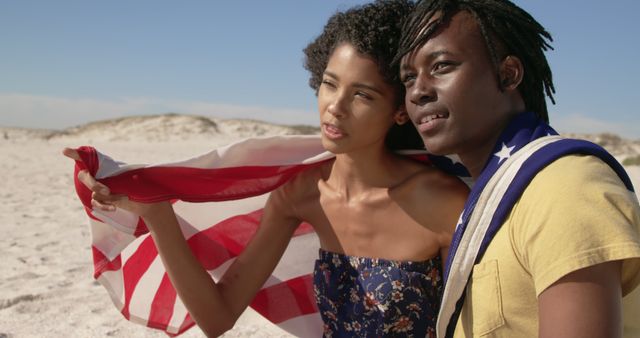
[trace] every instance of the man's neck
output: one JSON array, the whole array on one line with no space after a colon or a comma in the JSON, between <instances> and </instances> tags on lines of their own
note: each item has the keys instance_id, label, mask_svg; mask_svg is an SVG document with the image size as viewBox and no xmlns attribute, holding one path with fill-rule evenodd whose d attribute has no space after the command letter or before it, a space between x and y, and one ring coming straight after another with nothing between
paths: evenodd
<instances>
[{"instance_id":1,"label":"man's neck","mask_svg":"<svg viewBox=\"0 0 640 338\"><path fill-rule=\"evenodd\" d=\"M478 178L485 166L487 162L492 154L496 142L498 137L496 136L493 140L493 142L488 142L484 145L480 147L477 147L472 151L461 153L458 154L462 163L466 168L469 172L474 180Z\"/></svg>"},{"instance_id":2,"label":"man's neck","mask_svg":"<svg viewBox=\"0 0 640 338\"><path fill-rule=\"evenodd\" d=\"M487 163L494 154L494 150L499 139L508 125L515 116L517 116L517 112L508 116L495 128L493 133L487 136L482 140L473 144L469 144L467 148L462 151L458 152L458 156L471 175L474 180L478 178Z\"/></svg>"}]
</instances>

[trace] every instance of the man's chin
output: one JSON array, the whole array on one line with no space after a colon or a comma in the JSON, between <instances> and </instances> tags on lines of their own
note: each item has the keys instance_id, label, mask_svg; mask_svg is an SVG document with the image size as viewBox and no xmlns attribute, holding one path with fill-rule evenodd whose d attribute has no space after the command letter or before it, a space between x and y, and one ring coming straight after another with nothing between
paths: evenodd
<instances>
[{"instance_id":1,"label":"man's chin","mask_svg":"<svg viewBox=\"0 0 640 338\"><path fill-rule=\"evenodd\" d=\"M443 156L455 154L455 152L453 148L450 144L446 144L446 142L442 142L439 140L435 140L432 138L423 138L423 142L427 151L431 154L439 156Z\"/></svg>"}]
</instances>

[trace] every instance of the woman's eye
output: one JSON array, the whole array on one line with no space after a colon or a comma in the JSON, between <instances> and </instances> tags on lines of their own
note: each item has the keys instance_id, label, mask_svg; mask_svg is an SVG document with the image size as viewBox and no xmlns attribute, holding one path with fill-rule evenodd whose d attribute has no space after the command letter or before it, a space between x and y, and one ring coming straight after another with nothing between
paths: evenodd
<instances>
[{"instance_id":1,"label":"woman's eye","mask_svg":"<svg viewBox=\"0 0 640 338\"><path fill-rule=\"evenodd\" d=\"M327 86L331 88L335 88L336 87L334 83L328 80L322 80L321 85Z\"/></svg>"},{"instance_id":2,"label":"woman's eye","mask_svg":"<svg viewBox=\"0 0 640 338\"><path fill-rule=\"evenodd\" d=\"M364 92L359 91L355 93L355 95L368 100L372 100L372 96L371 96Z\"/></svg>"}]
</instances>

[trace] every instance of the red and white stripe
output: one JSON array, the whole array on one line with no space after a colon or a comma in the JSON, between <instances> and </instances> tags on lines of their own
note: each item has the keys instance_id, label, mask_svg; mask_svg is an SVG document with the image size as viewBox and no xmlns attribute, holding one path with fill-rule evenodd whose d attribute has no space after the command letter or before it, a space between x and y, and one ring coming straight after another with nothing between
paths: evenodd
<instances>
[{"instance_id":1,"label":"red and white stripe","mask_svg":"<svg viewBox=\"0 0 640 338\"><path fill-rule=\"evenodd\" d=\"M112 193L124 193L134 200L145 202L172 200L183 233L195 255L214 279L218 280L251 238L258 226L264 204L270 192L299 172L334 157L323 149L318 136L280 136L245 140L185 161L152 166L128 165L116 161L88 147L78 148L82 161L76 162L76 170L87 169L100 181L110 187ZM90 219L95 277L107 290L115 305L128 320L178 335L195 324L170 283L153 241L141 219L127 211L101 212L90 208L90 192L76 179L76 189ZM275 324L294 335L302 337L318 337L322 325L313 294L311 274L320 243L309 224L301 224L284 255L273 273L252 302L251 307Z\"/></svg>"}]
</instances>

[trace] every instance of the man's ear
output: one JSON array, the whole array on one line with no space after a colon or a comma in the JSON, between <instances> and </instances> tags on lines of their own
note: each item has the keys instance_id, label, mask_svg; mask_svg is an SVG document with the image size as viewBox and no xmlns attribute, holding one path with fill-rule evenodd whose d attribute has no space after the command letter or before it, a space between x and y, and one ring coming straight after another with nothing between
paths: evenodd
<instances>
[{"instance_id":1,"label":"man's ear","mask_svg":"<svg viewBox=\"0 0 640 338\"><path fill-rule=\"evenodd\" d=\"M409 117L406 108L405 104L401 104L398 108L393 117L394 120L396 124L401 125L402 125L409 121Z\"/></svg>"},{"instance_id":2,"label":"man's ear","mask_svg":"<svg viewBox=\"0 0 640 338\"><path fill-rule=\"evenodd\" d=\"M511 55L504 58L500 65L499 75L500 81L500 86L505 90L512 90L516 89L523 80L524 72L524 68L522 63L518 57Z\"/></svg>"}]
</instances>

